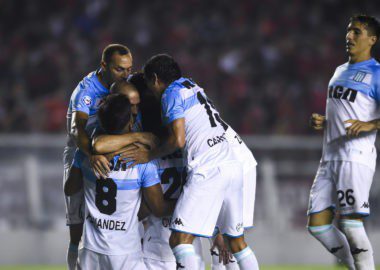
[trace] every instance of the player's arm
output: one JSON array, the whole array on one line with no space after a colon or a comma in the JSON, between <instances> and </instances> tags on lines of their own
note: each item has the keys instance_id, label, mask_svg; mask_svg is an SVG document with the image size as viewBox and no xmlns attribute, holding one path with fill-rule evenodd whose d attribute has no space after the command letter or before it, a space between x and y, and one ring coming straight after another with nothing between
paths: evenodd
<instances>
[{"instance_id":1,"label":"player's arm","mask_svg":"<svg viewBox=\"0 0 380 270\"><path fill-rule=\"evenodd\" d=\"M148 207L145 202L144 197L142 201L141 202L141 203L138 214L137 213L138 219L139 221L143 220L151 214L151 213Z\"/></svg>"},{"instance_id":2,"label":"player's arm","mask_svg":"<svg viewBox=\"0 0 380 270\"><path fill-rule=\"evenodd\" d=\"M147 132L133 132L119 135L100 135L94 138L93 143L93 149L95 153L99 154L103 154L118 151L123 148L134 143L141 143L147 145L151 148L156 147L158 140L156 136L151 133Z\"/></svg>"},{"instance_id":3,"label":"player's arm","mask_svg":"<svg viewBox=\"0 0 380 270\"><path fill-rule=\"evenodd\" d=\"M157 182L157 184L147 187L143 188L143 197L146 204L152 214L158 217L160 217L167 216L172 214L174 210L176 201L172 200L168 201L164 200L164 196L162 190L161 184Z\"/></svg>"},{"instance_id":4,"label":"player's arm","mask_svg":"<svg viewBox=\"0 0 380 270\"><path fill-rule=\"evenodd\" d=\"M358 120L352 119L351 119L344 121L344 123L346 128L346 132L347 136L352 137L360 136L358 135L363 132L368 132L380 129L380 119L377 119L366 122Z\"/></svg>"},{"instance_id":5,"label":"player's arm","mask_svg":"<svg viewBox=\"0 0 380 270\"><path fill-rule=\"evenodd\" d=\"M69 171L69 175L67 180L65 183L64 188L64 192L66 196L71 196L75 194L81 190L83 186L83 180L82 176L81 169L74 166L72 166Z\"/></svg>"},{"instance_id":6,"label":"player's arm","mask_svg":"<svg viewBox=\"0 0 380 270\"><path fill-rule=\"evenodd\" d=\"M88 119L88 114L84 112L80 111L74 111L72 117L72 122L71 127L70 134L74 139L78 148L88 157L94 170L95 174L96 174L106 179L108 173L110 169L108 160L102 155L92 155L91 148L91 143L90 139L87 134L85 129Z\"/></svg>"},{"instance_id":7,"label":"player's arm","mask_svg":"<svg viewBox=\"0 0 380 270\"><path fill-rule=\"evenodd\" d=\"M168 124L169 132L168 138L164 140L162 144L156 148L149 150L143 147L139 146L137 150L132 150L124 152L120 157L133 160L133 163L129 166L131 167L137 164L142 164L158 158L164 156L168 155L174 152L179 149L182 149L185 145L185 118L179 118Z\"/></svg>"},{"instance_id":8,"label":"player's arm","mask_svg":"<svg viewBox=\"0 0 380 270\"><path fill-rule=\"evenodd\" d=\"M324 115L321 115L317 113L313 113L310 118L309 125L310 123L310 127L311 127L315 130L323 130L325 126L326 122L326 119Z\"/></svg>"}]
</instances>

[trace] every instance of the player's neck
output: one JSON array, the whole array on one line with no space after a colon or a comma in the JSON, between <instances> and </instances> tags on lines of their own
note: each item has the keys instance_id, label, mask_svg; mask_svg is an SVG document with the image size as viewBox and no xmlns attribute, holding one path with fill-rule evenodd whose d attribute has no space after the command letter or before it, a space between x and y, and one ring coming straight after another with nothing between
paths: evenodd
<instances>
[{"instance_id":1,"label":"player's neck","mask_svg":"<svg viewBox=\"0 0 380 270\"><path fill-rule=\"evenodd\" d=\"M353 55L349 55L349 63L352 64L358 63L361 62L366 61L372 58L371 54L366 52L366 53L359 54Z\"/></svg>"},{"instance_id":2,"label":"player's neck","mask_svg":"<svg viewBox=\"0 0 380 270\"><path fill-rule=\"evenodd\" d=\"M101 70L96 73L98 74L96 74L99 81L106 89L110 89L111 84L109 84L106 80L105 75L103 70Z\"/></svg>"}]
</instances>

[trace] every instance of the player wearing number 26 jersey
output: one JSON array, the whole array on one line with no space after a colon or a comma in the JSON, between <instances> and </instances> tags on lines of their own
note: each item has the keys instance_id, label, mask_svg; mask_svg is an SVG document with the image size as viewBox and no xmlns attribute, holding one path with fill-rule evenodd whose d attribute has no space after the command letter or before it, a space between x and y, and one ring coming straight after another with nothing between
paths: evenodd
<instances>
[{"instance_id":1,"label":"player wearing number 26 jersey","mask_svg":"<svg viewBox=\"0 0 380 270\"><path fill-rule=\"evenodd\" d=\"M371 49L380 37L380 23L373 17L365 15L358 15L352 17L347 28L346 39L346 48L349 58L348 62L336 68L328 86L326 108L326 116L313 114L311 120L312 128L317 129L324 129L323 154L310 194L308 213L309 217L308 226L310 233L315 237L333 254L351 269L362 270L375 270L372 248L363 225L363 218L370 213L369 193L373 178L376 162L376 150L374 144L377 131L380 127L380 64L371 57ZM334 208L339 213L339 229L332 224L334 217Z\"/></svg>"}]
</instances>

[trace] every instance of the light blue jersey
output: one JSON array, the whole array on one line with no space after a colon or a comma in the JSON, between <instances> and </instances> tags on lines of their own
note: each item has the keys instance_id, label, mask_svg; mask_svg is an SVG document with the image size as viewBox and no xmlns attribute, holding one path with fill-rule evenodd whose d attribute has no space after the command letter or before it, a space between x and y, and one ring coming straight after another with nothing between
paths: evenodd
<instances>
[{"instance_id":1,"label":"light blue jersey","mask_svg":"<svg viewBox=\"0 0 380 270\"><path fill-rule=\"evenodd\" d=\"M376 159L376 151L374 144L376 137L376 131L362 133L357 137L347 138L344 121L351 119L365 121L365 122L380 118L380 112L379 108L380 102L380 65L374 58L366 61L353 64L346 63L338 67L335 72L329 83L326 108L326 116L327 124L324 135L324 144L322 161L335 160L340 160L355 161L374 168Z\"/></svg>"},{"instance_id":2,"label":"light blue jersey","mask_svg":"<svg viewBox=\"0 0 380 270\"><path fill-rule=\"evenodd\" d=\"M97 72L95 71L88 74L77 86L73 92L70 101L67 113L67 131L70 132L71 128L72 113L78 111L88 114L89 118L86 127L87 134L91 136L93 132L97 125L97 118L96 114L105 97L110 93L108 89L103 86L100 82L97 77ZM68 143L68 146L75 146L75 141L71 138Z\"/></svg>"},{"instance_id":3,"label":"light blue jersey","mask_svg":"<svg viewBox=\"0 0 380 270\"><path fill-rule=\"evenodd\" d=\"M229 126L223 122L213 104L207 97L203 89L189 79L184 78L180 78L169 85L167 89L163 93L161 101L163 122L166 124L172 123L175 119L185 118L185 138L184 157L189 170L198 166L212 166L219 163L219 161L225 160L229 158L229 151L228 142L225 136L225 132Z\"/></svg>"},{"instance_id":4,"label":"light blue jersey","mask_svg":"<svg viewBox=\"0 0 380 270\"><path fill-rule=\"evenodd\" d=\"M160 183L160 179L158 173L157 163L153 161L145 164L140 164L128 169L126 164L122 164L116 155L111 162L111 171L107 179L97 179L92 170L88 160L81 152L77 152L80 157L75 159L80 162L76 165L81 167L84 180L84 186L85 200L86 204L83 243L84 247L102 254L113 255L123 255L138 252L142 250L137 215L141 201L141 188L149 187Z\"/></svg>"}]
</instances>

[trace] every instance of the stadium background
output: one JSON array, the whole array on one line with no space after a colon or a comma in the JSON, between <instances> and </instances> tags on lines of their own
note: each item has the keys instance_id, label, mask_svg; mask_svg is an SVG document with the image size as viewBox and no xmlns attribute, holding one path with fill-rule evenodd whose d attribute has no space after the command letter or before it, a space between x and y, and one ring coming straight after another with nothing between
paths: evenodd
<instances>
[{"instance_id":1,"label":"stadium background","mask_svg":"<svg viewBox=\"0 0 380 270\"><path fill-rule=\"evenodd\" d=\"M183 1L61 0L53 1L1 0L0 5L0 260L0 265L27 264L64 264L68 233L65 226L62 190L62 149L65 143L65 116L70 95L81 78L98 66L102 49L109 43L125 43L133 52L136 72L152 54L166 52L174 56L183 68L183 73L198 82L215 102L224 119L243 136L259 162L256 214L256 227L248 236L260 262L267 265L286 264L334 264L334 259L305 230L308 194L321 152L321 134L310 131L307 124L311 112L324 113L327 83L336 66L346 61L345 48L345 31L349 17L357 12L380 16L380 8L375 1L350 1L329 0L311 1L293 0L289 1L271 0L218 1L192 0ZM380 192L379 173L375 174L370 201L373 215L367 221L368 231L374 246L377 264L380 264ZM377 48L374 56L380 56Z\"/></svg>"}]
</instances>

